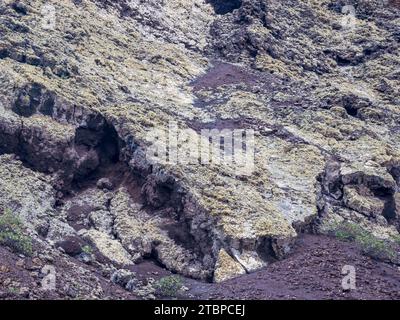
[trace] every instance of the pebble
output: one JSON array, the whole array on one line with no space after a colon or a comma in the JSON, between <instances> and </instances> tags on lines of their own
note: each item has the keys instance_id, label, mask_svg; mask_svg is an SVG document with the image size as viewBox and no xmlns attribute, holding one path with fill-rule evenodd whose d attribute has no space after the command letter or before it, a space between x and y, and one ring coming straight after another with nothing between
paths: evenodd
<instances>
[{"instance_id":1,"label":"pebble","mask_svg":"<svg viewBox=\"0 0 400 320\"><path fill-rule=\"evenodd\" d=\"M20 259L16 262L16 266L19 267L24 267L25 262L23 261L25 260Z\"/></svg>"}]
</instances>

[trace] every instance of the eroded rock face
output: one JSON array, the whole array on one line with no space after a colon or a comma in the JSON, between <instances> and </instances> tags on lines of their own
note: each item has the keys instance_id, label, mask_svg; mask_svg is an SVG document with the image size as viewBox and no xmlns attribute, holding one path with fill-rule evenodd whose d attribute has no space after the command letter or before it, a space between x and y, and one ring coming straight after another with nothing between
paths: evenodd
<instances>
[{"instance_id":1,"label":"eroded rock face","mask_svg":"<svg viewBox=\"0 0 400 320\"><path fill-rule=\"evenodd\" d=\"M320 204L321 216L319 228L323 232L326 224L335 223L342 221L350 221L355 222L373 233L378 237L385 238L396 236L398 225L396 214L396 198L398 197L397 186L393 178L385 167L378 166L373 162L366 163L363 167L358 164L349 165L344 163L341 167L338 162L332 162L328 164L322 177L322 200Z\"/></svg>"},{"instance_id":2,"label":"eroded rock face","mask_svg":"<svg viewBox=\"0 0 400 320\"><path fill-rule=\"evenodd\" d=\"M382 238L398 235L399 225L400 138L399 87L399 10L395 2L349 1L357 13L349 26L343 12L344 1L291 0L287 1L255 0L229 1L200 0L146 1L73 1L54 4L55 24L50 26L42 24L42 9L48 2L37 0L22 5L14 1L3 1L0 6L0 154L9 154L0 157L0 204L13 210L23 218L38 237L50 246L78 236L117 266L153 258L172 271L191 277L220 281L261 268L272 259L281 259L288 255L299 230L320 230L331 221L345 220L354 221ZM184 154L197 149L200 141L215 152L220 150L201 134L202 129L232 130L240 129L254 132L254 152L249 173L232 164L183 162ZM178 133L187 135L179 141L180 154L171 162L147 157L161 131L170 135L171 121L176 122Z\"/></svg>"}]
</instances>

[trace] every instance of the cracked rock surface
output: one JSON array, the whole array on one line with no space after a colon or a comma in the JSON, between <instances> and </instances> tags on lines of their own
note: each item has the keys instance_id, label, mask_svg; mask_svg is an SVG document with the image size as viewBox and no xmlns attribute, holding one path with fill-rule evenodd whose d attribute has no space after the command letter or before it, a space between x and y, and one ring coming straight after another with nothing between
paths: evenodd
<instances>
[{"instance_id":1,"label":"cracked rock surface","mask_svg":"<svg viewBox=\"0 0 400 320\"><path fill-rule=\"evenodd\" d=\"M344 23L343 0L252 0L230 1L209 0L131 1L85 0L81 1L3 0L0 7L0 208L11 210L23 220L33 238L47 248L103 268L128 268L150 258L170 271L192 278L219 282L263 268L271 262L288 257L299 232L306 230L322 233L331 222L354 221L381 239L400 236L400 118L399 99L400 77L400 7L397 1L360 0L346 2L354 7L357 13L350 26ZM148 159L156 135L167 134L175 122L178 132L188 135L179 144L184 152L197 149L199 141L215 152L219 149L200 134L202 129L252 130L254 134L254 168L249 175L233 165Z\"/></svg>"}]
</instances>

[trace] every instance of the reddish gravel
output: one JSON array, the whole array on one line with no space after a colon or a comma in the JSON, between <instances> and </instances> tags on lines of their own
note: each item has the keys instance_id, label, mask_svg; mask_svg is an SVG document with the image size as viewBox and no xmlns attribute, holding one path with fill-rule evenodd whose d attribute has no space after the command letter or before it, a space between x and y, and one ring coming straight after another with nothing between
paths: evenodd
<instances>
[{"instance_id":1,"label":"reddish gravel","mask_svg":"<svg viewBox=\"0 0 400 320\"><path fill-rule=\"evenodd\" d=\"M342 242L332 238L322 236L302 235L298 240L294 253L288 258L270 265L264 270L219 284L208 285L204 284L200 285L194 284L191 291L197 298L208 299L255 299L259 300L270 299L400 299L400 269L396 266L373 260L363 255L354 244ZM341 286L342 278L341 272L344 265L353 265L356 270L356 290L344 291Z\"/></svg>"},{"instance_id":2,"label":"reddish gravel","mask_svg":"<svg viewBox=\"0 0 400 320\"><path fill-rule=\"evenodd\" d=\"M206 74L202 75L192 82L193 89L195 93L203 89L214 90L222 86L238 85L242 84L250 90L256 86L259 90L264 90L269 92L277 87L280 83L281 79L274 75L251 70L241 66L219 61L214 61L214 65L208 70Z\"/></svg>"}]
</instances>

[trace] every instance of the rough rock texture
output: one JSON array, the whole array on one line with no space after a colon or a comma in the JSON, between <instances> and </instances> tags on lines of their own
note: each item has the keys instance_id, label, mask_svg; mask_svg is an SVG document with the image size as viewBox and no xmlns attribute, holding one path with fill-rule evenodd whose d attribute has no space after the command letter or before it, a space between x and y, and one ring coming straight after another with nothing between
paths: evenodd
<instances>
[{"instance_id":1,"label":"rough rock texture","mask_svg":"<svg viewBox=\"0 0 400 320\"><path fill-rule=\"evenodd\" d=\"M104 255L117 263L137 263L146 258L154 259L169 269L187 276L211 280L216 269L221 270L221 251L238 267L225 270L225 276L215 275L216 280L259 269L273 259L286 257L298 232L309 227L321 233L329 221L354 220L381 238L399 235L400 138L399 90L400 86L399 28L400 13L397 1L275 0L247 0L227 2L214 0L128 1L89 0L79 1L24 1L4 0L0 4L0 153L17 155L19 161L8 154L0 158L0 205L21 216L46 245L82 235ZM180 143L180 150L186 152L197 149L199 140L214 152L219 149L200 134L202 129L254 129L254 169L250 173L235 165L174 161L148 157L156 137L171 130L171 120L176 123L178 132L188 134ZM345 4L354 6L355 16L346 17L341 11Z\"/></svg>"},{"instance_id":2,"label":"rough rock texture","mask_svg":"<svg viewBox=\"0 0 400 320\"><path fill-rule=\"evenodd\" d=\"M247 273L244 269L241 265L241 264L232 259L227 252L223 249L221 249L219 253L214 274L214 278L215 282L222 282L228 280L232 278L236 275L241 275Z\"/></svg>"}]
</instances>

